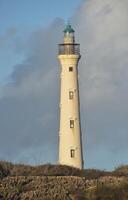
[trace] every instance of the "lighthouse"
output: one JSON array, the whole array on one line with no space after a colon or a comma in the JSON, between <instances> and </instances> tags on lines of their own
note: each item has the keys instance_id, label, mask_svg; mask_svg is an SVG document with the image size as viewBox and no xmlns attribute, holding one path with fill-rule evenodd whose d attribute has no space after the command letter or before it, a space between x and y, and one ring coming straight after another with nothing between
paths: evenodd
<instances>
[{"instance_id":1,"label":"lighthouse","mask_svg":"<svg viewBox=\"0 0 128 200\"><path fill-rule=\"evenodd\" d=\"M80 45L76 43L75 42L75 32L69 23L66 27L64 33L63 43L59 45L59 49L58 58L60 62L61 66L61 73L60 78L61 76L60 99L60 121L59 142L59 164L64 165L66 165L74 167L81 169L83 168L83 162L82 141L81 125L80 120L80 108L79 93L78 72L78 63L81 57L80 52Z\"/></svg>"}]
</instances>

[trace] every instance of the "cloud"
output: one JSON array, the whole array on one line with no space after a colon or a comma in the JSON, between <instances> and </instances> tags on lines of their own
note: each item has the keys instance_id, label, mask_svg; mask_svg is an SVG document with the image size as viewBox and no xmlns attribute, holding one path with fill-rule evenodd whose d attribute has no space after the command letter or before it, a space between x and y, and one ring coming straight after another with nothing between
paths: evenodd
<instances>
[{"instance_id":1,"label":"cloud","mask_svg":"<svg viewBox=\"0 0 128 200\"><path fill-rule=\"evenodd\" d=\"M57 18L47 29L41 29L33 33L29 42L28 43L30 51L27 52L26 58L22 64L15 66L15 69L10 78L11 81L3 88L2 92L2 96L0 99L0 129L1 137L0 144L1 148L0 157L5 159L22 161L27 157L31 156L30 152L36 152L37 158L33 158L40 162L45 160L45 155L47 154L49 158L53 156L52 162L53 160L55 163L55 157L57 149L58 127L58 119L59 111L58 107L59 95L59 68L57 60L57 55L58 51L57 46L58 41L60 40L61 32L64 26L63 21ZM44 154L42 158L38 157L40 155L41 149ZM48 152L45 152L47 148ZM49 156L49 151L51 153Z\"/></svg>"},{"instance_id":2,"label":"cloud","mask_svg":"<svg viewBox=\"0 0 128 200\"><path fill-rule=\"evenodd\" d=\"M127 134L128 126L127 122L128 112L127 106L128 96L128 67L128 30L127 23L128 15L127 11L128 7L128 3L126 0L122 1L114 0L105 1L99 0L89 0L82 5L74 19L74 24L77 20L76 28L79 32L78 37L81 44L81 51L82 57L80 69L81 92L82 100L81 98L82 112L84 117L83 124L83 131L86 135L86 141L87 149L88 151L91 147L96 150L99 146L108 151L118 152L127 150L127 141L128 137Z\"/></svg>"},{"instance_id":3,"label":"cloud","mask_svg":"<svg viewBox=\"0 0 128 200\"><path fill-rule=\"evenodd\" d=\"M85 154L86 166L90 166L103 167L102 162L105 156L97 157L106 151L106 155L116 155L120 152L120 161L115 163L121 164L121 155L127 151L127 133L128 127L127 123L128 113L127 105L128 99L128 81L128 50L127 46L128 42L128 29L127 25L128 13L127 15L128 4L127 0L122 1L118 0L88 0L83 3L72 18L71 21L73 22L76 32L76 37L81 45L81 51L82 57L79 65L80 83L81 107L81 113L83 137L83 145ZM0 98L0 131L1 135L0 146L0 158L22 161L34 162L32 155L33 153L36 162L55 162L57 159L57 154L59 118L59 78L60 68L57 61L57 44L62 40L62 31L64 27L64 22L58 18L49 27L35 31L28 42L28 52L26 52L26 59L19 65L15 66L15 69L11 76L11 82L2 88L2 94ZM113 163L108 159L108 168L113 167ZM88 157L94 153L97 158Z\"/></svg>"},{"instance_id":4,"label":"cloud","mask_svg":"<svg viewBox=\"0 0 128 200\"><path fill-rule=\"evenodd\" d=\"M18 32L16 28L15 27L11 27L8 29L7 30L4 34L5 35L0 35L0 49L3 45L7 44L5 43L7 42L13 38L17 33Z\"/></svg>"}]
</instances>

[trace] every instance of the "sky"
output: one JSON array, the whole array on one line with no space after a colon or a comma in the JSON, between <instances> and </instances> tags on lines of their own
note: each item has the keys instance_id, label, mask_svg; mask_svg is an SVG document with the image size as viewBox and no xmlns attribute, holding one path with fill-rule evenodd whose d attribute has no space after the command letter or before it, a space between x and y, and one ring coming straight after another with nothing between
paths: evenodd
<instances>
[{"instance_id":1,"label":"sky","mask_svg":"<svg viewBox=\"0 0 128 200\"><path fill-rule=\"evenodd\" d=\"M1 20L0 27L0 56L1 64L0 73L0 80L1 84L5 81L8 76L12 71L13 70L13 66L17 64L23 60L24 58L24 53L17 54L15 50L14 49L13 45L18 42L20 43L25 42L24 37L29 37L29 34L33 31L40 28L41 27L47 27L56 18L61 18L65 20L66 22L71 17L77 7L82 1L80 0L73 0L67 1L69 0L62 1L58 0L54 0L54 4L53 2L52 4L50 0L15 0L8 1L10 0L0 0L0 22ZM5 58L8 56L8 59ZM17 38L14 37L16 36ZM22 40L23 37L23 41Z\"/></svg>"},{"instance_id":2,"label":"sky","mask_svg":"<svg viewBox=\"0 0 128 200\"><path fill-rule=\"evenodd\" d=\"M121 0L76 0L64 1L54 0L54 4L47 0L21 0L0 0L0 98L0 159L15 162L33 164L56 163L58 159L59 112L60 68L59 62L57 61L58 43L62 42L63 34L65 24L69 19L75 31L76 39L81 45L81 59L79 65L80 98L81 112L81 118L83 141L83 145L85 168L96 168L108 170L112 170L117 166L128 163L128 125L127 121L128 117L128 110L127 106L128 98L128 35L128 29L127 25L128 15L128 4L127 0L119 1Z\"/></svg>"}]
</instances>

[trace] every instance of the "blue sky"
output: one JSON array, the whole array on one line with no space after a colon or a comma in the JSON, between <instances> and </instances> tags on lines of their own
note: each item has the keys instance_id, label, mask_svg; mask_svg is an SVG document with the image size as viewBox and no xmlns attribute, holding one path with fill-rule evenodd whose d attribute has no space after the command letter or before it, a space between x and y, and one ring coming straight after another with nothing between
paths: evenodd
<instances>
[{"instance_id":1,"label":"blue sky","mask_svg":"<svg viewBox=\"0 0 128 200\"><path fill-rule=\"evenodd\" d=\"M23 38L28 37L30 33L31 32L41 27L46 27L50 25L55 18L61 18L65 20L66 21L73 15L76 9L82 1L83 0L67 0L63 1L57 0L52 1L48 0L0 0L0 38L5 38L4 42L0 43L0 84L3 84L8 81L8 76L13 70L13 66L14 66L19 63L24 59L24 56L21 51L19 55L15 50L14 46L13 35L9 37L6 37L7 33L10 29L16 29L17 40Z\"/></svg>"},{"instance_id":2,"label":"blue sky","mask_svg":"<svg viewBox=\"0 0 128 200\"><path fill-rule=\"evenodd\" d=\"M3 19L1 25L1 30L6 29L11 26L17 27L20 28L34 28L37 26L46 26L51 22L52 22L54 18L59 17L61 17L66 20L72 15L79 4L83 0L73 0L67 1L69 0L62 1L56 0L52 1L48 0L26 0L28 1L22 0L23 1L17 0L11 0L13 1L5 0L0 0L0 18Z\"/></svg>"}]
</instances>

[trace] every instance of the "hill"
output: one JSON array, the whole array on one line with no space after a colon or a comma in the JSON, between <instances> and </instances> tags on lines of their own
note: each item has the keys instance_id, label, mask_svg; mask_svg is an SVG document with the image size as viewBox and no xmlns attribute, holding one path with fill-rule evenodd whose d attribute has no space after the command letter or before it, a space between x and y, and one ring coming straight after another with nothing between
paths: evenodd
<instances>
[{"instance_id":1,"label":"hill","mask_svg":"<svg viewBox=\"0 0 128 200\"><path fill-rule=\"evenodd\" d=\"M119 167L112 172L108 172L94 169L81 170L74 168L66 166L56 165L49 165L51 164L36 166L31 166L20 164L15 165L11 163L0 161L0 200L72 200L70 199L77 200L110 200L128 200L128 166Z\"/></svg>"}]
</instances>

